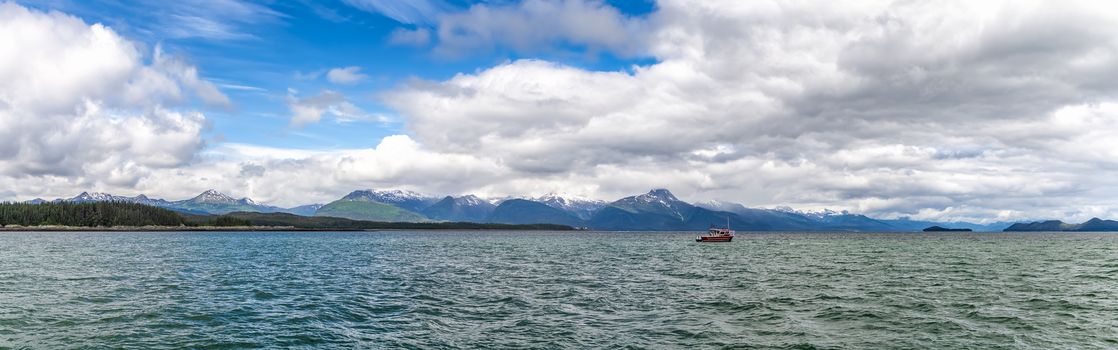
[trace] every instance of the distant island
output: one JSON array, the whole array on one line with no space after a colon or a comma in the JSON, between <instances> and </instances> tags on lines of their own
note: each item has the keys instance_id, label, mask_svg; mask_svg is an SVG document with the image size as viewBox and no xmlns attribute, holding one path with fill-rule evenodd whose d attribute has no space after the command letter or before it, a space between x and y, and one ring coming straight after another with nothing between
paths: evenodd
<instances>
[{"instance_id":1,"label":"distant island","mask_svg":"<svg viewBox=\"0 0 1118 350\"><path fill-rule=\"evenodd\" d=\"M923 228L923 232L973 232L973 230L969 228L947 228L939 226L932 226L924 229Z\"/></svg>"},{"instance_id":2,"label":"distant island","mask_svg":"<svg viewBox=\"0 0 1118 350\"><path fill-rule=\"evenodd\" d=\"M1081 224L1069 224L1058 220L1054 220L1026 223L1016 223L1003 230L1006 232L1101 232L1118 232L1118 221L1110 220L1104 220L1097 218L1093 218Z\"/></svg>"},{"instance_id":3,"label":"distant island","mask_svg":"<svg viewBox=\"0 0 1118 350\"><path fill-rule=\"evenodd\" d=\"M109 201L80 203L62 202L32 204L26 203L0 203L0 230L15 231L40 230L60 231L81 230L109 230L159 231L182 230L190 231L205 230L389 230L419 229L424 230L575 230L572 226L553 224L505 224L458 222L379 222L320 216L311 217L282 213L235 212L219 215L207 215L187 214L145 204Z\"/></svg>"}]
</instances>

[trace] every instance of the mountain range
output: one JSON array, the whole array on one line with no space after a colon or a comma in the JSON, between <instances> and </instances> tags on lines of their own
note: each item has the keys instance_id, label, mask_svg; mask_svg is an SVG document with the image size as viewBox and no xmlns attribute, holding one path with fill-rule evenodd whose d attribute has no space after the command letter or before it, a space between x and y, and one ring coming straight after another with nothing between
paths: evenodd
<instances>
[{"instance_id":1,"label":"mountain range","mask_svg":"<svg viewBox=\"0 0 1118 350\"><path fill-rule=\"evenodd\" d=\"M804 212L786 208L769 209L749 208L741 204L715 201L692 204L679 199L666 189L659 189L609 202L552 194L531 198L508 198L489 200L472 195L435 197L404 190L369 190L354 191L339 199L328 203L285 208L258 203L248 198L234 198L211 189L189 199L177 201L150 198L143 195L128 197L86 192L72 198L53 200L77 202L112 201L140 203L169 209L188 214L224 214L233 212L286 213L304 216L336 217L357 220L400 222L461 222L519 224L547 223L606 230L691 231L729 224L731 228L743 231L900 231L915 232L931 226L946 226L984 231L1001 231L1010 223L980 224L961 222L948 223L902 219L876 219L843 211ZM28 202L46 202L40 198Z\"/></svg>"},{"instance_id":2,"label":"mountain range","mask_svg":"<svg viewBox=\"0 0 1118 350\"><path fill-rule=\"evenodd\" d=\"M106 193L92 192L84 192L74 197L66 199L56 199L49 202L65 202L82 203L107 201L135 203L165 208L182 213L197 215L219 215L233 212L288 213L299 215L312 215L323 205L317 204L307 205L290 208L284 208L257 203L249 198L234 198L211 189L203 192L193 198L177 201L150 198L142 194L134 197L118 196ZM48 201L38 198L26 202L30 203L42 203Z\"/></svg>"},{"instance_id":3,"label":"mountain range","mask_svg":"<svg viewBox=\"0 0 1118 350\"><path fill-rule=\"evenodd\" d=\"M1071 224L1056 220L1027 223L1016 223L1003 230L1009 232L1038 232L1042 231L1046 232L1059 231L1092 232L1114 232L1118 231L1118 221L1110 220L1104 220L1097 218L1093 218L1081 224Z\"/></svg>"}]
</instances>

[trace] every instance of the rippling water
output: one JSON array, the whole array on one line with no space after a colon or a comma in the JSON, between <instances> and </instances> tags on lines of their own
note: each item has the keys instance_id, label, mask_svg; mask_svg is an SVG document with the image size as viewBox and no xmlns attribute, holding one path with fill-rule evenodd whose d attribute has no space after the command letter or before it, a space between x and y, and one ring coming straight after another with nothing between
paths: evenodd
<instances>
[{"instance_id":1,"label":"rippling water","mask_svg":"<svg viewBox=\"0 0 1118 350\"><path fill-rule=\"evenodd\" d=\"M382 233L0 233L0 348L132 347L137 348L215 347L532 348L1014 348L1118 348L1118 234L742 234L731 244L691 243L692 234L453 232L392 232Z\"/></svg>"}]
</instances>

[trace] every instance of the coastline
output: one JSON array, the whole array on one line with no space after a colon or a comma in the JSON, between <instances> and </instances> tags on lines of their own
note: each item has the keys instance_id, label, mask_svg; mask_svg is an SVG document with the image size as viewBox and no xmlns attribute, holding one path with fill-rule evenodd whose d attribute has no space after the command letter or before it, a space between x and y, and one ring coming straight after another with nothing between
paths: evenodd
<instances>
[{"instance_id":1,"label":"coastline","mask_svg":"<svg viewBox=\"0 0 1118 350\"><path fill-rule=\"evenodd\" d=\"M0 228L0 233L13 232L370 232L393 231L529 231L552 232L588 232L579 230L564 230L532 229L516 227L512 228L382 228L303 228L291 226L232 226L226 227L204 226L124 226L102 227L58 226L8 226Z\"/></svg>"},{"instance_id":2,"label":"coastline","mask_svg":"<svg viewBox=\"0 0 1118 350\"><path fill-rule=\"evenodd\" d=\"M0 227L0 232L210 232L233 231L241 232L260 231L292 232L315 231L375 231L377 230L354 229L343 229L301 228L290 226L233 226L227 227L205 226L123 226L101 227L61 226L10 226Z\"/></svg>"}]
</instances>

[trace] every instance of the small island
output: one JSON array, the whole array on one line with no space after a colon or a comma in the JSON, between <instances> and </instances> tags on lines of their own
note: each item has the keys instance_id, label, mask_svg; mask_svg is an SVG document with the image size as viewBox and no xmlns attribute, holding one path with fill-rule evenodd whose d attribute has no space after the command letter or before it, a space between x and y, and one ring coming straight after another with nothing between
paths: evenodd
<instances>
[{"instance_id":1,"label":"small island","mask_svg":"<svg viewBox=\"0 0 1118 350\"><path fill-rule=\"evenodd\" d=\"M947 228L939 226L933 226L923 229L923 232L972 232L973 230L969 228Z\"/></svg>"}]
</instances>

